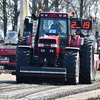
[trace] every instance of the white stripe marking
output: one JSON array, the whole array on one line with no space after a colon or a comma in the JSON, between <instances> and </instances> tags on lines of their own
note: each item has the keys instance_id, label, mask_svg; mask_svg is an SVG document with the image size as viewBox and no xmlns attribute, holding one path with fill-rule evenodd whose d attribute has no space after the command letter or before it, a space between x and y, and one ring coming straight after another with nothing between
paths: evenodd
<instances>
[{"instance_id":1,"label":"white stripe marking","mask_svg":"<svg viewBox=\"0 0 100 100\"><path fill-rule=\"evenodd\" d=\"M84 42L84 38L82 38L81 44L82 46Z\"/></svg>"},{"instance_id":2,"label":"white stripe marking","mask_svg":"<svg viewBox=\"0 0 100 100\"><path fill-rule=\"evenodd\" d=\"M6 49L16 49L17 46L0 46L0 50L1 48Z\"/></svg>"},{"instance_id":3,"label":"white stripe marking","mask_svg":"<svg viewBox=\"0 0 100 100\"><path fill-rule=\"evenodd\" d=\"M17 47L21 47L32 48L32 46L30 46L20 45Z\"/></svg>"},{"instance_id":4,"label":"white stripe marking","mask_svg":"<svg viewBox=\"0 0 100 100\"><path fill-rule=\"evenodd\" d=\"M43 71L28 71L20 70L20 72L29 73L38 73L51 74L66 74L66 72L55 72Z\"/></svg>"}]
</instances>

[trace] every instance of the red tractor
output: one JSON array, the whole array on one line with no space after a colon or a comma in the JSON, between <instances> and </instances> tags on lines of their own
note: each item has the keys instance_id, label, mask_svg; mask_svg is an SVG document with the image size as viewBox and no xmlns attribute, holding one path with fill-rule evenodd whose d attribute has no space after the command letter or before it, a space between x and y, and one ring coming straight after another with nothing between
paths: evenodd
<instances>
[{"instance_id":1,"label":"red tractor","mask_svg":"<svg viewBox=\"0 0 100 100\"><path fill-rule=\"evenodd\" d=\"M58 13L60 12L54 13L44 12L40 12L38 17L37 18L34 14L30 17L32 20L30 24L30 20L26 18L24 23L25 27L24 32L28 33L31 28L30 36L25 37L21 37L18 42L18 45L16 55L16 70L15 74L14 71L12 74L16 75L16 79L17 83L19 83L24 81L28 79L32 79L34 81L40 80L43 81L48 81L46 80L52 81L56 81L68 83L72 84L85 83L92 83L93 80L95 80L96 72L99 66L98 46L96 53L95 50L94 45L94 41L88 38L83 38L78 35L73 34L72 30L75 29L91 30L92 26L92 21L90 20L82 20L74 18L72 18L69 14L65 13ZM36 32L33 32L35 25L32 21L38 21L38 26L36 26L37 30Z\"/></svg>"}]
</instances>

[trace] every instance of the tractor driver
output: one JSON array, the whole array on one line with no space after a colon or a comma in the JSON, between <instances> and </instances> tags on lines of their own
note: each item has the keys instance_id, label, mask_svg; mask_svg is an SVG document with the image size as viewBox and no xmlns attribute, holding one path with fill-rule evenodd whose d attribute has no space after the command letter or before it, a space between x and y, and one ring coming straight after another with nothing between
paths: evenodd
<instances>
[{"instance_id":1,"label":"tractor driver","mask_svg":"<svg viewBox=\"0 0 100 100\"><path fill-rule=\"evenodd\" d=\"M58 24L56 20L53 20L53 24L51 25L51 29L56 29L58 33L59 31L61 34L61 29L60 24Z\"/></svg>"},{"instance_id":2,"label":"tractor driver","mask_svg":"<svg viewBox=\"0 0 100 100\"><path fill-rule=\"evenodd\" d=\"M84 38L84 35L82 34L80 29L77 29L76 31L76 35L80 35L79 36Z\"/></svg>"}]
</instances>

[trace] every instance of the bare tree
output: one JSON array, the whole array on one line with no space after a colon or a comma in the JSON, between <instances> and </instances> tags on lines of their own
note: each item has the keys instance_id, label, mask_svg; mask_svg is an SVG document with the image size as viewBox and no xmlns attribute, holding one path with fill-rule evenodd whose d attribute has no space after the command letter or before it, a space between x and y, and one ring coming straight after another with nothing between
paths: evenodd
<instances>
[{"instance_id":1,"label":"bare tree","mask_svg":"<svg viewBox=\"0 0 100 100\"><path fill-rule=\"evenodd\" d=\"M13 0L14 4L14 18L13 16L14 20L14 23L13 27L14 25L13 30L15 30L16 29L18 21L18 17L20 12L18 9L18 0Z\"/></svg>"},{"instance_id":2,"label":"bare tree","mask_svg":"<svg viewBox=\"0 0 100 100\"><path fill-rule=\"evenodd\" d=\"M6 8L7 2L6 0L3 0L3 15L4 27L4 37L6 35L7 23L7 12Z\"/></svg>"},{"instance_id":3,"label":"bare tree","mask_svg":"<svg viewBox=\"0 0 100 100\"><path fill-rule=\"evenodd\" d=\"M30 2L30 11L31 15L33 13L36 15L38 15L39 11L37 10L41 9L45 12L53 11L56 12L62 12L62 11L64 12L71 13L72 10L75 10L75 14L78 18L79 17L83 18L88 19L90 15L93 15L94 19L95 17L96 23L96 27L94 27L98 30L99 29L98 26L100 23L99 19L100 13L99 15L100 11L100 7L99 9L100 4L100 0L29 0ZM1 22L3 26L4 24L3 30L4 28L4 33L6 36L7 25L13 27L12 30L14 27L12 26L16 26L18 22L18 17L20 12L18 8L19 0L1 0L0 5L0 22Z\"/></svg>"},{"instance_id":4,"label":"bare tree","mask_svg":"<svg viewBox=\"0 0 100 100\"><path fill-rule=\"evenodd\" d=\"M31 11L31 13L33 13L35 14L38 15L38 11L39 9L42 9L44 12L49 12L49 11L56 11L56 12L59 12L61 8L59 7L62 1L62 0L30 0L31 4L30 4L30 8L32 9L30 11ZM32 4L32 5L31 5Z\"/></svg>"},{"instance_id":5,"label":"bare tree","mask_svg":"<svg viewBox=\"0 0 100 100\"><path fill-rule=\"evenodd\" d=\"M17 25L19 12L17 8L18 7L17 2L18 4L18 0L2 0L0 3L1 12L3 13L0 14L0 18L2 21L4 26L3 31L4 29L4 37L6 35L7 29L7 25L10 26L11 26L12 23L13 26ZM10 20L11 20L11 21L10 22Z\"/></svg>"},{"instance_id":6,"label":"bare tree","mask_svg":"<svg viewBox=\"0 0 100 100\"><path fill-rule=\"evenodd\" d=\"M20 12L18 8L18 4L19 0L9 0L8 11L9 9L8 13L9 19L7 19L11 21L10 25L12 22L12 30L16 30L17 25L18 21L18 17Z\"/></svg>"}]
</instances>

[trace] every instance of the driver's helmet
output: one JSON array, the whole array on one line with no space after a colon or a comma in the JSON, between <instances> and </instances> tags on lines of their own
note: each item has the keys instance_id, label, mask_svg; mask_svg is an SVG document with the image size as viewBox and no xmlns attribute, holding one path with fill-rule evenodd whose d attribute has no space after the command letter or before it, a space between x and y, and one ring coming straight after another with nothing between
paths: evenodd
<instances>
[{"instance_id":1,"label":"driver's helmet","mask_svg":"<svg viewBox=\"0 0 100 100\"><path fill-rule=\"evenodd\" d=\"M80 29L77 29L76 32L80 31Z\"/></svg>"}]
</instances>

